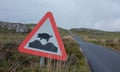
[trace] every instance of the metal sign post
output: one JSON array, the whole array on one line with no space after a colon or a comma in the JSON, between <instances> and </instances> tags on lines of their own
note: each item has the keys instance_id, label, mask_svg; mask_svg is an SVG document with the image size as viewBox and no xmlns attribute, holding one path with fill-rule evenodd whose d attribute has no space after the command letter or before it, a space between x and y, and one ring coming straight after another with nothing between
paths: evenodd
<instances>
[{"instance_id":1,"label":"metal sign post","mask_svg":"<svg viewBox=\"0 0 120 72\"><path fill-rule=\"evenodd\" d=\"M45 64L45 58L44 57L40 57L40 67L43 67Z\"/></svg>"}]
</instances>

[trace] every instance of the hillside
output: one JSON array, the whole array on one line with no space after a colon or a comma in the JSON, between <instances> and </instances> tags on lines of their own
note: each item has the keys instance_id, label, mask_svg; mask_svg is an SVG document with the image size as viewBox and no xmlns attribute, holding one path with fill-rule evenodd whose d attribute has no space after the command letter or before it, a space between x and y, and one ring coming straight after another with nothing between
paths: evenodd
<instances>
[{"instance_id":1,"label":"hillside","mask_svg":"<svg viewBox=\"0 0 120 72\"><path fill-rule=\"evenodd\" d=\"M1 26L5 26L4 28L0 28L0 72L35 72L70 72L90 72L90 70L87 63L86 62L82 53L80 52L78 44L74 41L72 37L71 37L66 29L60 28L59 29L60 34L63 40L64 45L66 49L68 55L68 59L66 62L62 62L62 61L47 59L46 57L46 62L45 66L41 68L39 64L39 59L40 57L27 54L25 54L18 52L18 49L17 49L19 45L28 34L33 28L36 24L27 24L15 23L13 24L6 22L9 25L2 25L1 23ZM118 32L110 32L99 30L94 29L80 28L75 28L70 31L74 34L79 36L86 41L89 42L107 47L119 52L120 52L120 33ZM24 27L24 26L26 27L28 31L26 32L20 32L15 30L18 29L13 27L15 26L20 26L20 28ZM13 30L9 30L8 28L13 28ZM19 25L14 25L17 24Z\"/></svg>"},{"instance_id":2,"label":"hillside","mask_svg":"<svg viewBox=\"0 0 120 72\"><path fill-rule=\"evenodd\" d=\"M10 29L4 28L0 29L0 72L80 72L78 71L83 72L90 72L90 70L87 63L86 62L82 53L80 52L79 47L77 44L67 32L68 31L62 28L59 28L59 31L61 36L63 40L64 45L66 49L68 56L68 60L64 62L63 61L48 59L49 58L45 58L45 63L44 67L41 67L39 61L40 57L39 56L35 56L31 55L18 52L18 47L23 40L28 34L35 25L33 24L22 24L25 25L30 31L23 33L25 32L20 33L22 32L16 32L14 29L14 33L13 30L8 30ZM8 26L10 25L5 25ZM9 24L8 22L7 24ZM13 28L15 29L17 28Z\"/></svg>"},{"instance_id":3,"label":"hillside","mask_svg":"<svg viewBox=\"0 0 120 72\"><path fill-rule=\"evenodd\" d=\"M16 23L4 22L0 21L0 32L2 33L15 32L22 33L29 32L37 25L35 24L28 24ZM59 28L60 33L62 33L64 35L69 34L66 32L68 31L62 28Z\"/></svg>"},{"instance_id":4,"label":"hillside","mask_svg":"<svg viewBox=\"0 0 120 72\"><path fill-rule=\"evenodd\" d=\"M79 28L73 28L75 29L71 29L71 33L72 32L77 35L79 36L86 41L89 42L99 45L103 45L102 46L110 48L116 51L120 52L120 32L110 32L99 30L93 29Z\"/></svg>"},{"instance_id":5,"label":"hillside","mask_svg":"<svg viewBox=\"0 0 120 72\"><path fill-rule=\"evenodd\" d=\"M96 29L84 28L74 28L70 30L73 32L78 33L82 33L86 34L84 33L89 34L101 35L105 34L103 35L108 34L119 34L120 32L113 32L100 30Z\"/></svg>"}]
</instances>

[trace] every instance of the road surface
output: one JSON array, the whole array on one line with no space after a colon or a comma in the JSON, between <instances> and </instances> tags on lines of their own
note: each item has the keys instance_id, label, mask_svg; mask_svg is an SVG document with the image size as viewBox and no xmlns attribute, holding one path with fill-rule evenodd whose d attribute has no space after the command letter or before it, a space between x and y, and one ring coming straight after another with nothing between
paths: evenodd
<instances>
[{"instance_id":1,"label":"road surface","mask_svg":"<svg viewBox=\"0 0 120 72\"><path fill-rule=\"evenodd\" d=\"M83 40L78 36L76 36L74 35L73 37L79 45L82 50L84 55L87 60L88 63L90 67L92 72L120 72L120 53L114 51L108 48L104 48L104 47L89 43L88 43Z\"/></svg>"}]
</instances>

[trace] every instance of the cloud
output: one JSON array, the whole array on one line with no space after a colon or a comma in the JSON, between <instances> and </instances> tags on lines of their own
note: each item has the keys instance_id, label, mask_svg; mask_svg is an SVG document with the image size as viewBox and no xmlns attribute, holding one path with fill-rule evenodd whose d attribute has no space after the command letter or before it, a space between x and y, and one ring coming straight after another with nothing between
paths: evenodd
<instances>
[{"instance_id":1,"label":"cloud","mask_svg":"<svg viewBox=\"0 0 120 72\"><path fill-rule=\"evenodd\" d=\"M119 31L120 29L120 18L117 18L119 19L115 19L110 21L103 21L95 23L92 27L91 25L91 28L100 29L107 31Z\"/></svg>"},{"instance_id":2,"label":"cloud","mask_svg":"<svg viewBox=\"0 0 120 72\"><path fill-rule=\"evenodd\" d=\"M0 0L0 20L7 21L19 22L26 23L37 23L46 12L49 11L53 12L54 16L58 26L69 29L69 28L78 27L76 28L83 27L88 27L88 28L98 23L102 21L107 22L106 25L107 26L109 26L109 24L108 22L114 21L115 19L119 19L120 17L120 2L118 2L118 0L84 0L49 0L51 1L45 0L11 0ZM112 26L110 26L111 28L110 30L117 30ZM120 32L120 27L119 29L116 29L119 30ZM104 29L102 28L100 27L100 29ZM99 28L98 26L97 28Z\"/></svg>"}]
</instances>

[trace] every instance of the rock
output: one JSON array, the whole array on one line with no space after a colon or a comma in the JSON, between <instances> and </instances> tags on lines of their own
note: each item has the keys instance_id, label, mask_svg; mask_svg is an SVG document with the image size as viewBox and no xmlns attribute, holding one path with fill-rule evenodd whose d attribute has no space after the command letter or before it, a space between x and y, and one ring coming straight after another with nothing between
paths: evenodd
<instances>
[{"instance_id":1,"label":"rock","mask_svg":"<svg viewBox=\"0 0 120 72\"><path fill-rule=\"evenodd\" d=\"M19 23L14 23L4 22L0 22L0 28L3 29L10 30L14 30L16 32L21 32L19 33L28 32L28 29L26 25Z\"/></svg>"}]
</instances>

